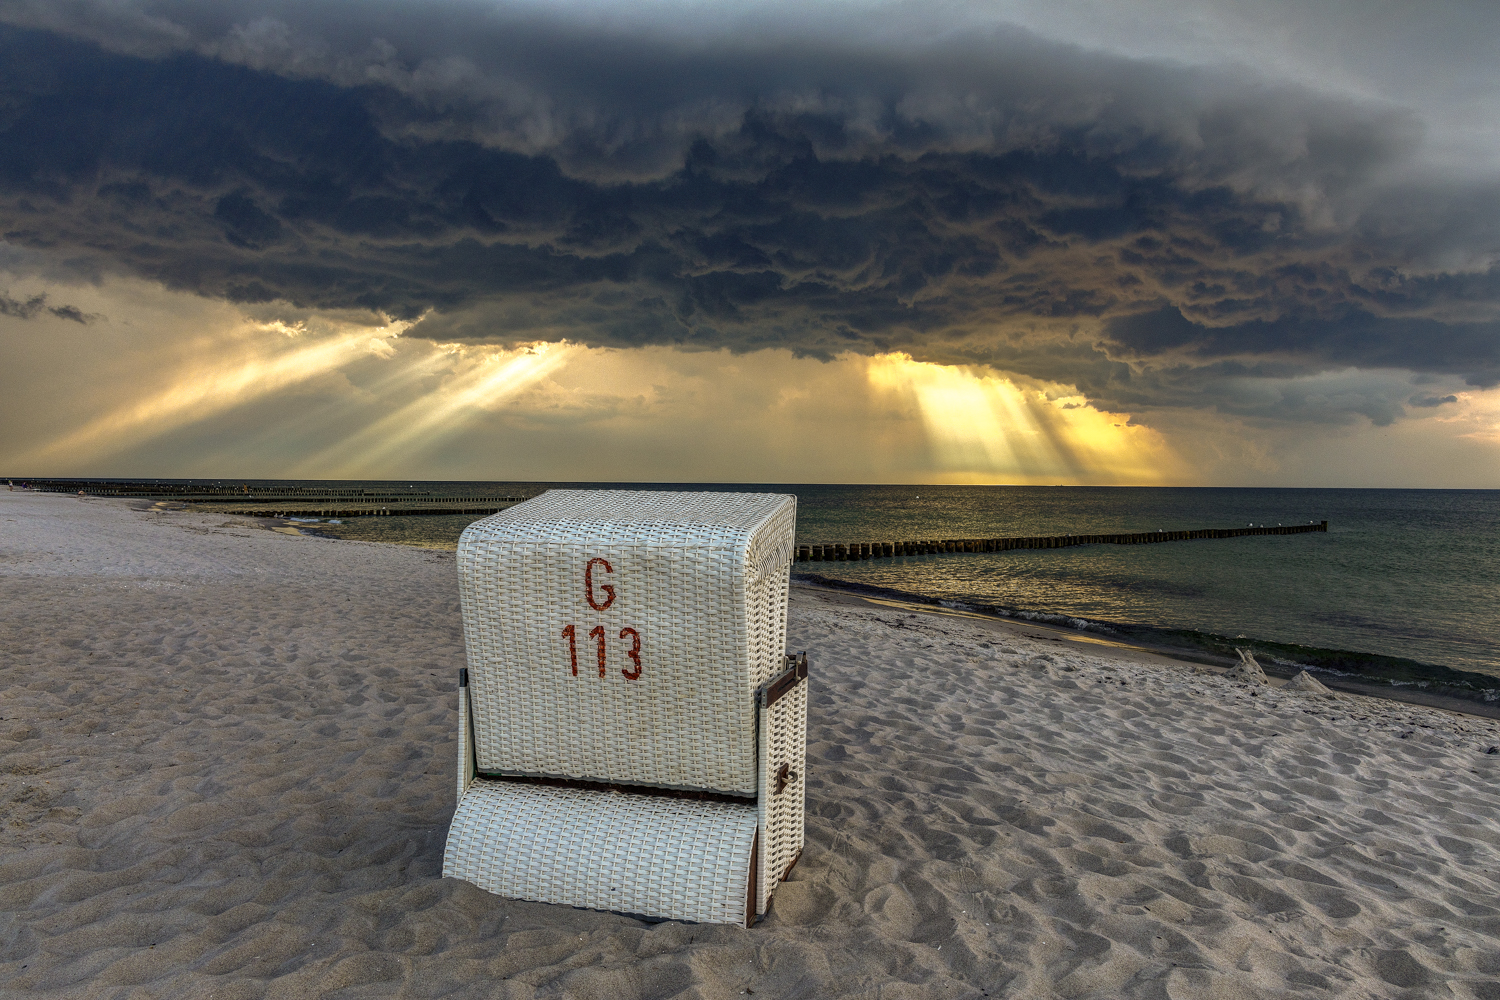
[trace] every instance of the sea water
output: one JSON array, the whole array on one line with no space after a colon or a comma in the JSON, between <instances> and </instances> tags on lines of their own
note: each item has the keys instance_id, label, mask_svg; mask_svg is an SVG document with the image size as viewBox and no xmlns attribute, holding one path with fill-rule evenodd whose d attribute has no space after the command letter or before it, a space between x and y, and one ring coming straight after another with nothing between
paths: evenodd
<instances>
[{"instance_id":1,"label":"sea water","mask_svg":"<svg viewBox=\"0 0 1500 1000\"><path fill-rule=\"evenodd\" d=\"M1368 658L1392 657L1500 677L1500 491L1334 489L880 486L672 484L425 483L403 482L296 483L452 495L534 495L549 487L793 492L798 498L798 542L815 543L1127 532L1329 522L1329 532L1127 546L1114 545L797 564L793 572L1025 617L1050 619L1107 632L1194 644L1270 648L1285 659L1338 666L1337 650ZM350 517L341 525L306 525L308 529L341 537L451 548L473 516Z\"/></svg>"},{"instance_id":2,"label":"sea water","mask_svg":"<svg viewBox=\"0 0 1500 1000\"><path fill-rule=\"evenodd\" d=\"M953 487L819 487L799 503L799 533L807 542L1130 532L1329 521L1329 531L1285 536L1262 536L1130 546L1108 545L799 565L825 576L1023 615L1065 619L1133 634L1172 633L1189 644L1201 640L1302 646L1309 663L1338 661L1315 650L1402 658L1500 677L1500 492L1419 490Z\"/></svg>"}]
</instances>

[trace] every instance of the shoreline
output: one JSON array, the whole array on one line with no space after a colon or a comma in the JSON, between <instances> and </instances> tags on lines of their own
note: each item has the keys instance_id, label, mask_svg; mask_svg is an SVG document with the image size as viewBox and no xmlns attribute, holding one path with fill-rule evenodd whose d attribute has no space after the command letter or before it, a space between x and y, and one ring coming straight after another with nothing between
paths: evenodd
<instances>
[{"instance_id":1,"label":"shoreline","mask_svg":"<svg viewBox=\"0 0 1500 1000\"><path fill-rule=\"evenodd\" d=\"M1141 648L1174 661L1224 671L1238 659L1201 642L1195 644L1164 642L1152 633L1187 634L1180 630L1089 621L1104 634L1062 625L1070 616L1047 612L1007 614L1002 610L955 601L946 603L921 594L828 577L793 567L792 585L819 588L911 604L914 610L942 615L959 603L967 613L1008 622L1066 640ZM1190 636L1217 645L1246 647L1255 652L1274 687L1305 669L1330 689L1360 696L1379 698L1500 721L1500 700L1444 691L1439 680L1362 680L1351 672L1279 658L1271 647L1295 648L1314 654L1330 654L1359 663L1392 659L1377 654L1295 647L1249 638L1238 640L1197 632ZM252 523L257 527L279 533L335 541L394 546L433 552L456 552L456 544L417 541L386 541L346 537L316 523L301 523L290 518L200 511L188 504L170 500L151 501L125 498L89 497L90 502L121 503L139 511L156 510L198 514L213 518L226 517ZM1495 685L1489 691L1500 691L1500 678L1401 659L1400 664L1422 671L1449 672ZM1426 689L1436 683L1438 691Z\"/></svg>"},{"instance_id":2,"label":"shoreline","mask_svg":"<svg viewBox=\"0 0 1500 1000\"><path fill-rule=\"evenodd\" d=\"M1138 648L1167 658L1224 672L1237 662L1237 658L1206 648L1151 641L1150 633L1181 631L1089 621L1101 631L1073 628L1057 623L1067 615L1038 613L1036 618L1006 614L1000 611L955 601L945 602L924 595L813 574L793 572L794 585L847 593L879 603L892 600L929 613L940 614L955 610L978 617L1009 623L1017 628L1048 632L1063 640ZM1233 641L1211 636L1220 643L1247 647L1257 654L1269 679L1284 682L1305 669L1332 690L1435 708L1476 717L1500 719L1500 701L1425 690L1406 682L1364 682L1349 673L1267 656L1263 649L1274 644L1252 639ZM1458 673L1493 682L1493 691L1500 691L1500 678L1405 660L1422 669ZM1312 650L1375 661L1388 658L1354 652Z\"/></svg>"},{"instance_id":3,"label":"shoreline","mask_svg":"<svg viewBox=\"0 0 1500 1000\"><path fill-rule=\"evenodd\" d=\"M1356 695L1379 698L1483 718L1500 719L1500 700L1424 689L1435 681L1366 681L1351 673L1308 663L1280 659L1269 647L1284 645L1253 639L1231 640L1208 633L1190 633L1218 645L1241 646L1254 650L1274 687L1306 669L1330 689ZM1182 630L1092 622L1104 635L1060 624L1070 616L1045 612L1010 614L980 605L964 604L963 610L979 616L1013 623L1067 640L1140 648L1172 660L1223 671L1238 661L1235 657L1202 644L1176 644L1156 639L1152 632L1181 634ZM826 589L909 603L918 612L943 614L958 602L945 603L925 595L828 577L793 566L793 585ZM382 541L344 537L312 523L294 523L291 519L239 514L222 514L216 511L210 515L241 518L273 531L337 541L350 541L444 552L456 552L456 544ZM1399 662L1424 671L1446 671L1494 683L1493 691L1500 691L1500 678L1405 660ZM121 499L113 502L130 503L137 509L167 509L193 512L193 506L172 501L134 501ZM1316 654L1331 654L1358 662L1377 662L1387 658L1358 652L1297 647Z\"/></svg>"},{"instance_id":4,"label":"shoreline","mask_svg":"<svg viewBox=\"0 0 1500 1000\"><path fill-rule=\"evenodd\" d=\"M964 569L952 568L960 576L945 582L946 571L919 558L909 574L903 569L871 576L882 584L960 602L983 612L1069 626L1069 615L1100 616L1082 628L1096 627L1155 648L1178 648L1187 658L1216 663L1235 656L1234 647L1248 647L1275 672L1278 661L1290 670L1312 669L1352 690L1379 691L1389 687L1413 692L1407 699L1422 702L1451 698L1482 705L1500 703L1500 651L1489 636L1482 609L1488 597L1471 586L1449 589L1448 600L1414 607L1389 594L1382 604L1363 598L1350 603L1339 596L1347 587L1312 587L1308 573L1285 580L1287 590L1299 593L1292 605L1249 598L1227 603L1215 588L1223 573L1206 583L1218 600L1182 602L1173 597L1172 584L1180 578L1170 573L1156 582L1164 586L1160 601L1152 596L1151 579L1137 600L1116 607L1089 589L1116 585L1108 574L1096 581L1089 559L1078 565L1076 578L1064 570L1064 581L1078 582L1084 589L1081 601L1068 601L1068 611L1056 611L1057 595L1025 585L992 587L979 580L963 581ZM299 525L301 532L350 540L388 541L451 552L460 529L473 517L393 518L359 518L329 527L325 519ZM355 486L366 490L394 488L384 481L286 481L278 484L282 491ZM1190 567L1177 567L1189 595L1205 584ZM496 491L501 484L422 484L422 489L459 488ZM829 563L825 568L838 576L866 579L855 567ZM815 515L808 537L826 537L832 529ZM512 493L549 484L503 484ZM1386 655L1372 651L1388 649L1395 642L1403 655ZM1360 530L1337 533L1346 545ZM817 495L827 487L806 487L814 491L813 509L819 509ZM796 566L797 571L824 570L825 565ZM1025 525L1007 523L1010 533L1027 530ZM1264 611L1275 604L1282 611L1267 618ZM1279 580L1262 580L1268 589L1277 590ZM1086 537L1068 535L1040 539L1046 541ZM1051 524L1047 530L1063 530L1068 525ZM1382 544L1399 543L1401 538L1386 538ZM297 530L283 519L279 527ZM868 488L889 493L892 487ZM1211 630L1203 630L1199 623L1211 623ZM604 484L613 488L632 484ZM1394 491L1372 491L1382 496Z\"/></svg>"}]
</instances>

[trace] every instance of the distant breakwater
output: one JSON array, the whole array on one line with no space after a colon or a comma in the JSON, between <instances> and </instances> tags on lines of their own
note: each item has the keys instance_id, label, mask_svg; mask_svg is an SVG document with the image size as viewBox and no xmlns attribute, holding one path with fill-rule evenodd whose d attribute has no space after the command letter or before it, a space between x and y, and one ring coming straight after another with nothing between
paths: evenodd
<instances>
[{"instance_id":1,"label":"distant breakwater","mask_svg":"<svg viewBox=\"0 0 1500 1000\"><path fill-rule=\"evenodd\" d=\"M527 499L523 496L447 494L410 490L400 491L351 488L300 487L284 485L262 486L213 484L75 480L32 480L26 484L31 490L87 496L180 502L204 511L270 518L304 517L341 518L376 516L447 515L484 515L496 513Z\"/></svg>"},{"instance_id":2,"label":"distant breakwater","mask_svg":"<svg viewBox=\"0 0 1500 1000\"><path fill-rule=\"evenodd\" d=\"M214 483L157 483L137 481L64 480L34 480L24 481L28 489L43 492L77 494L89 496L146 499L168 499L192 502L250 503L272 501L320 502L342 501L355 503L429 501L446 499L429 491L297 486L278 484L273 486ZM478 501L490 497L473 497Z\"/></svg>"},{"instance_id":3,"label":"distant breakwater","mask_svg":"<svg viewBox=\"0 0 1500 1000\"><path fill-rule=\"evenodd\" d=\"M1286 535L1328 531L1328 520L1302 525L1249 526L1241 528L1219 528L1127 533L1081 534L965 539L886 541L797 545L796 562L846 561L953 553L986 553L1025 549L1047 549L1100 544L1135 545L1201 539L1222 539L1258 535Z\"/></svg>"},{"instance_id":4,"label":"distant breakwater","mask_svg":"<svg viewBox=\"0 0 1500 1000\"><path fill-rule=\"evenodd\" d=\"M485 515L499 512L525 499L520 497L466 498L439 497L382 504L332 506L327 503L314 502L269 504L255 503L230 504L226 503L193 503L194 509L256 517L283 518L293 517L346 518L369 516Z\"/></svg>"}]
</instances>

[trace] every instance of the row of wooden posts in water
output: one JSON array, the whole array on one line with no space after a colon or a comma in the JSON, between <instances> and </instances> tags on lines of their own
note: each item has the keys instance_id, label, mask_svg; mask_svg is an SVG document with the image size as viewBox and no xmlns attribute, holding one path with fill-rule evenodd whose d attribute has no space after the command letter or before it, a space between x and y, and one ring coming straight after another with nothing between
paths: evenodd
<instances>
[{"instance_id":1,"label":"row of wooden posts in water","mask_svg":"<svg viewBox=\"0 0 1500 1000\"><path fill-rule=\"evenodd\" d=\"M391 501L400 502L443 501L445 497L436 497L429 491L356 488L335 488L323 486L298 486L279 484L269 486L215 483L162 483L126 481L66 480L27 480L23 484L33 491L75 494L90 496L159 499L179 499L189 502L261 502L284 499L305 500L347 500L366 503Z\"/></svg>"},{"instance_id":2,"label":"row of wooden posts in water","mask_svg":"<svg viewBox=\"0 0 1500 1000\"><path fill-rule=\"evenodd\" d=\"M25 486L39 492L57 492L89 496L164 500L203 505L200 509L267 517L306 516L336 517L385 516L416 514L490 514L529 499L523 496L436 494L430 492L281 486L264 487L258 486L225 487L215 484L102 483L82 480L30 480Z\"/></svg>"},{"instance_id":3,"label":"row of wooden posts in water","mask_svg":"<svg viewBox=\"0 0 1500 1000\"><path fill-rule=\"evenodd\" d=\"M1183 530L1149 532L1011 537L1000 538L862 542L797 546L795 558L797 562L843 561L950 553L970 553L997 552L1021 549L1045 549L1097 544L1146 544L1195 539L1221 539L1255 535L1283 535L1328 531L1328 521L1303 525L1248 526L1243 528Z\"/></svg>"},{"instance_id":4,"label":"row of wooden posts in water","mask_svg":"<svg viewBox=\"0 0 1500 1000\"><path fill-rule=\"evenodd\" d=\"M371 516L405 516L428 515L487 515L503 510L525 499L520 497L459 498L399 502L401 503L335 507L314 503L283 503L271 505L238 504L234 505L213 503L195 504L196 509L255 517L283 518L293 517L344 518Z\"/></svg>"}]
</instances>

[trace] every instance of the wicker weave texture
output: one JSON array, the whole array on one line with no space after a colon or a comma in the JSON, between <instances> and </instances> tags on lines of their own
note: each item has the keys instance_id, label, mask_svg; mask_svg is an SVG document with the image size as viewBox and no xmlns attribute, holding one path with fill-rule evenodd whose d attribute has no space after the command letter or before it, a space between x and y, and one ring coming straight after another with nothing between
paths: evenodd
<instances>
[{"instance_id":1,"label":"wicker weave texture","mask_svg":"<svg viewBox=\"0 0 1500 1000\"><path fill-rule=\"evenodd\" d=\"M760 736L765 788L757 798L762 837L760 844L757 913L766 913L773 892L801 851L804 843L805 809L806 729L808 682L804 681L768 708L762 710ZM784 764L788 768L786 785L780 792L776 792L777 776Z\"/></svg>"},{"instance_id":2,"label":"wicker weave texture","mask_svg":"<svg viewBox=\"0 0 1500 1000\"><path fill-rule=\"evenodd\" d=\"M604 793L482 778L475 781L461 800L451 825L444 856L443 875L463 879L483 889L507 897L707 923L745 924L751 855L757 826L756 807L646 795Z\"/></svg>"},{"instance_id":3,"label":"wicker weave texture","mask_svg":"<svg viewBox=\"0 0 1500 1000\"><path fill-rule=\"evenodd\" d=\"M795 497L769 494L554 490L472 524L461 537L458 561L479 771L757 794L756 690L780 669L785 639L788 578L795 526Z\"/></svg>"}]
</instances>

